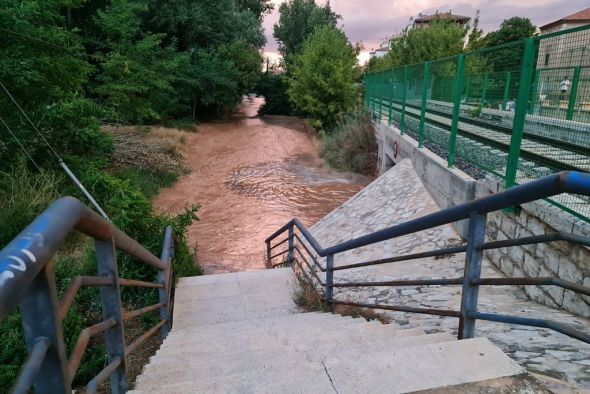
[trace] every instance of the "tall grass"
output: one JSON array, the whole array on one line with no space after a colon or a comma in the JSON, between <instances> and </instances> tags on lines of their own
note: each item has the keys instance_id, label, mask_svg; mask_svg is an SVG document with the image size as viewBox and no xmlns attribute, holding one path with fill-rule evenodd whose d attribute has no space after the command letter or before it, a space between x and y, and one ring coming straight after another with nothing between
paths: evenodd
<instances>
[{"instance_id":1,"label":"tall grass","mask_svg":"<svg viewBox=\"0 0 590 394\"><path fill-rule=\"evenodd\" d=\"M338 123L331 133L324 135L321 152L322 156L331 166L340 170L350 171L366 175L374 175L376 171L377 153L378 148L374 130L369 113L360 106L351 113L344 116Z\"/></svg>"}]
</instances>

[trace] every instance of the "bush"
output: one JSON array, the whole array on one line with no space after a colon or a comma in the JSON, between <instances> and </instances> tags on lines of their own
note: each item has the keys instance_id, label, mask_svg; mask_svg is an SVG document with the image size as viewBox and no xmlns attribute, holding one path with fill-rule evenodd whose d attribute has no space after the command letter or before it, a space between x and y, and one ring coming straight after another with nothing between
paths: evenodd
<instances>
[{"instance_id":1,"label":"bush","mask_svg":"<svg viewBox=\"0 0 590 394\"><path fill-rule=\"evenodd\" d=\"M259 109L258 114L262 116L265 115L295 115L295 109L289 98L287 91L288 89L288 84L285 76L281 74L276 74L266 73L261 78L256 88L256 93L265 97L265 102Z\"/></svg>"},{"instance_id":2,"label":"bush","mask_svg":"<svg viewBox=\"0 0 590 394\"><path fill-rule=\"evenodd\" d=\"M377 152L378 147L373 126L371 120L369 112L360 107L358 109L347 115L339 121L332 133L328 135L324 135L321 153L325 160L332 166L338 169L368 175L374 175L376 170Z\"/></svg>"}]
</instances>

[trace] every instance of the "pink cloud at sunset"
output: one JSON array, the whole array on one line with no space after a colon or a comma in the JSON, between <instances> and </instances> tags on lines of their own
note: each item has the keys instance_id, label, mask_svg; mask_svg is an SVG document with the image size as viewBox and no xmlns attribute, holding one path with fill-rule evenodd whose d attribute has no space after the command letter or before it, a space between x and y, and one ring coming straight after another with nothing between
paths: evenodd
<instances>
[{"instance_id":1,"label":"pink cloud at sunset","mask_svg":"<svg viewBox=\"0 0 590 394\"><path fill-rule=\"evenodd\" d=\"M444 12L451 10L455 14L473 17L478 9L480 10L480 26L485 32L497 29L502 20L515 16L527 17L537 26L542 25L588 7L588 0L459 0L455 1L437 0L330 0L330 6L343 17L340 22L341 26L352 42L362 41L365 49L359 58L361 62L366 61L371 50L379 47L382 41L392 35L400 32L409 22L409 18L417 16L421 12L425 13ZM265 55L278 60L277 44L272 35L272 29L278 18L278 5L284 1L273 1L276 9L264 19L264 24L267 40ZM326 0L315 0L319 4L325 4Z\"/></svg>"}]
</instances>

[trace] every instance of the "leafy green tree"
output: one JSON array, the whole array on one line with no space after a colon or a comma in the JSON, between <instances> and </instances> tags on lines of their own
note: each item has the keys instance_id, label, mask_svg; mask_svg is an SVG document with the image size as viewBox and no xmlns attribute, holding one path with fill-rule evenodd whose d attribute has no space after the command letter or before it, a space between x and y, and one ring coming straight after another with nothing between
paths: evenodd
<instances>
[{"instance_id":1,"label":"leafy green tree","mask_svg":"<svg viewBox=\"0 0 590 394\"><path fill-rule=\"evenodd\" d=\"M339 117L354 107L356 100L356 89L354 85L354 67L356 63L355 50L343 32L333 27L325 26L317 28L313 34L305 41L302 53L296 59L289 85L289 96L297 108L307 113L311 117L314 127L329 131L336 123Z\"/></svg>"},{"instance_id":2,"label":"leafy green tree","mask_svg":"<svg viewBox=\"0 0 590 394\"><path fill-rule=\"evenodd\" d=\"M409 30L402 35L394 38L390 41L390 50L387 55L379 59L371 59L366 70L372 72L380 71L388 69L392 67L422 62L459 54L464 51L464 44L468 29L467 27L462 27L448 20L436 20L427 28L414 28Z\"/></svg>"},{"instance_id":3,"label":"leafy green tree","mask_svg":"<svg viewBox=\"0 0 590 394\"><path fill-rule=\"evenodd\" d=\"M503 20L498 30L488 33L485 37L485 43L487 47L499 45L509 42L516 41L532 36L536 32L536 27L531 23L530 19L521 17L514 17Z\"/></svg>"},{"instance_id":4,"label":"leafy green tree","mask_svg":"<svg viewBox=\"0 0 590 394\"><path fill-rule=\"evenodd\" d=\"M279 21L273 26L273 35L279 44L279 51L288 65L291 62L293 57L297 55L302 51L305 40L314 32L316 28L324 26L335 28L340 16L333 12L329 4L322 6L317 5L314 0L290 0L281 4L279 8Z\"/></svg>"},{"instance_id":5,"label":"leafy green tree","mask_svg":"<svg viewBox=\"0 0 590 394\"><path fill-rule=\"evenodd\" d=\"M264 16L272 11L274 7L271 0L237 0L237 4L242 10L246 10L252 12L257 18L261 20Z\"/></svg>"},{"instance_id":6,"label":"leafy green tree","mask_svg":"<svg viewBox=\"0 0 590 394\"><path fill-rule=\"evenodd\" d=\"M228 60L232 63L237 73L236 78L238 88L240 95L243 95L252 92L261 76L261 66L263 61L260 50L244 41L236 41L223 46L219 50L219 54L221 58Z\"/></svg>"},{"instance_id":7,"label":"leafy green tree","mask_svg":"<svg viewBox=\"0 0 590 394\"><path fill-rule=\"evenodd\" d=\"M178 68L183 62L183 56L172 46L162 47L163 34L152 34L141 31L142 15L148 11L147 2L140 0L113 0L110 5L103 10L98 11L94 19L100 42L106 43L97 55L99 62L99 72L96 78L97 83L93 91L103 99L106 106L114 111L117 117L135 123L153 122L159 120L164 110L159 104L167 102L165 97L174 95L172 83Z\"/></svg>"}]
</instances>

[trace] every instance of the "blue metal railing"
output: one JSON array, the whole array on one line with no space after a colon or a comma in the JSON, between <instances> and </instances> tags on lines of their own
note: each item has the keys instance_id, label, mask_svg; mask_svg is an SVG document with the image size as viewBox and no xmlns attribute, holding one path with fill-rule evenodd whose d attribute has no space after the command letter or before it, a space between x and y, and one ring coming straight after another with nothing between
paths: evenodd
<instances>
[{"instance_id":1,"label":"blue metal railing","mask_svg":"<svg viewBox=\"0 0 590 394\"><path fill-rule=\"evenodd\" d=\"M71 384L90 339L102 333L105 339L108 362L107 366L87 384L86 392L95 393L101 383L110 378L112 393L125 393L128 387L126 359L128 355L159 329L165 338L170 328L170 296L171 260L174 254L173 235L171 227L165 229L161 258L157 257L113 225L72 197L66 197L56 201L40 215L0 252L0 323L17 304L22 318L27 347L29 355L12 390L14 394L27 393L33 386L36 393L71 393ZM74 229L95 239L98 276L79 276L74 278L59 301L50 262L66 238ZM72 353L67 358L61 324L81 286L99 286L104 320L81 331ZM116 257L117 249L158 270L156 283L119 278ZM120 286L158 288L159 303L133 311L121 312ZM124 321L160 309L160 321L153 327L130 344L124 342Z\"/></svg>"},{"instance_id":2,"label":"blue metal railing","mask_svg":"<svg viewBox=\"0 0 590 394\"><path fill-rule=\"evenodd\" d=\"M295 262L304 276L313 286L313 279L325 290L323 297L327 307L331 307L335 304L455 317L459 318L458 339L473 338L476 319L548 328L590 344L590 335L562 323L545 320L477 312L479 286L492 285L551 285L561 287L590 297L590 287L556 278L481 278L482 257L485 250L556 241L564 241L590 246L590 238L578 235L560 232L485 243L486 218L488 213L513 207L525 203L565 193L590 196L590 174L577 172L560 172L507 190L493 195L449 208L326 248L322 247L309 231L296 218L290 221L265 240L268 265L275 266L289 262ZM344 265L334 267L334 259L336 254L447 224L453 223L465 219L469 219L469 228L466 242L462 245ZM392 287L411 285L462 285L461 306L459 311L454 310L349 302L335 300L333 294L334 288L383 286ZM334 272L343 270L422 258L442 256L456 253L466 253L466 259L463 277L457 278L334 283ZM286 250L273 254L273 249L287 241L289 246ZM287 231L287 237L274 245L272 241ZM320 257L326 257L325 265L321 265L311 249ZM317 271L326 273L324 282ZM278 263L272 263L276 258L282 258Z\"/></svg>"}]
</instances>

